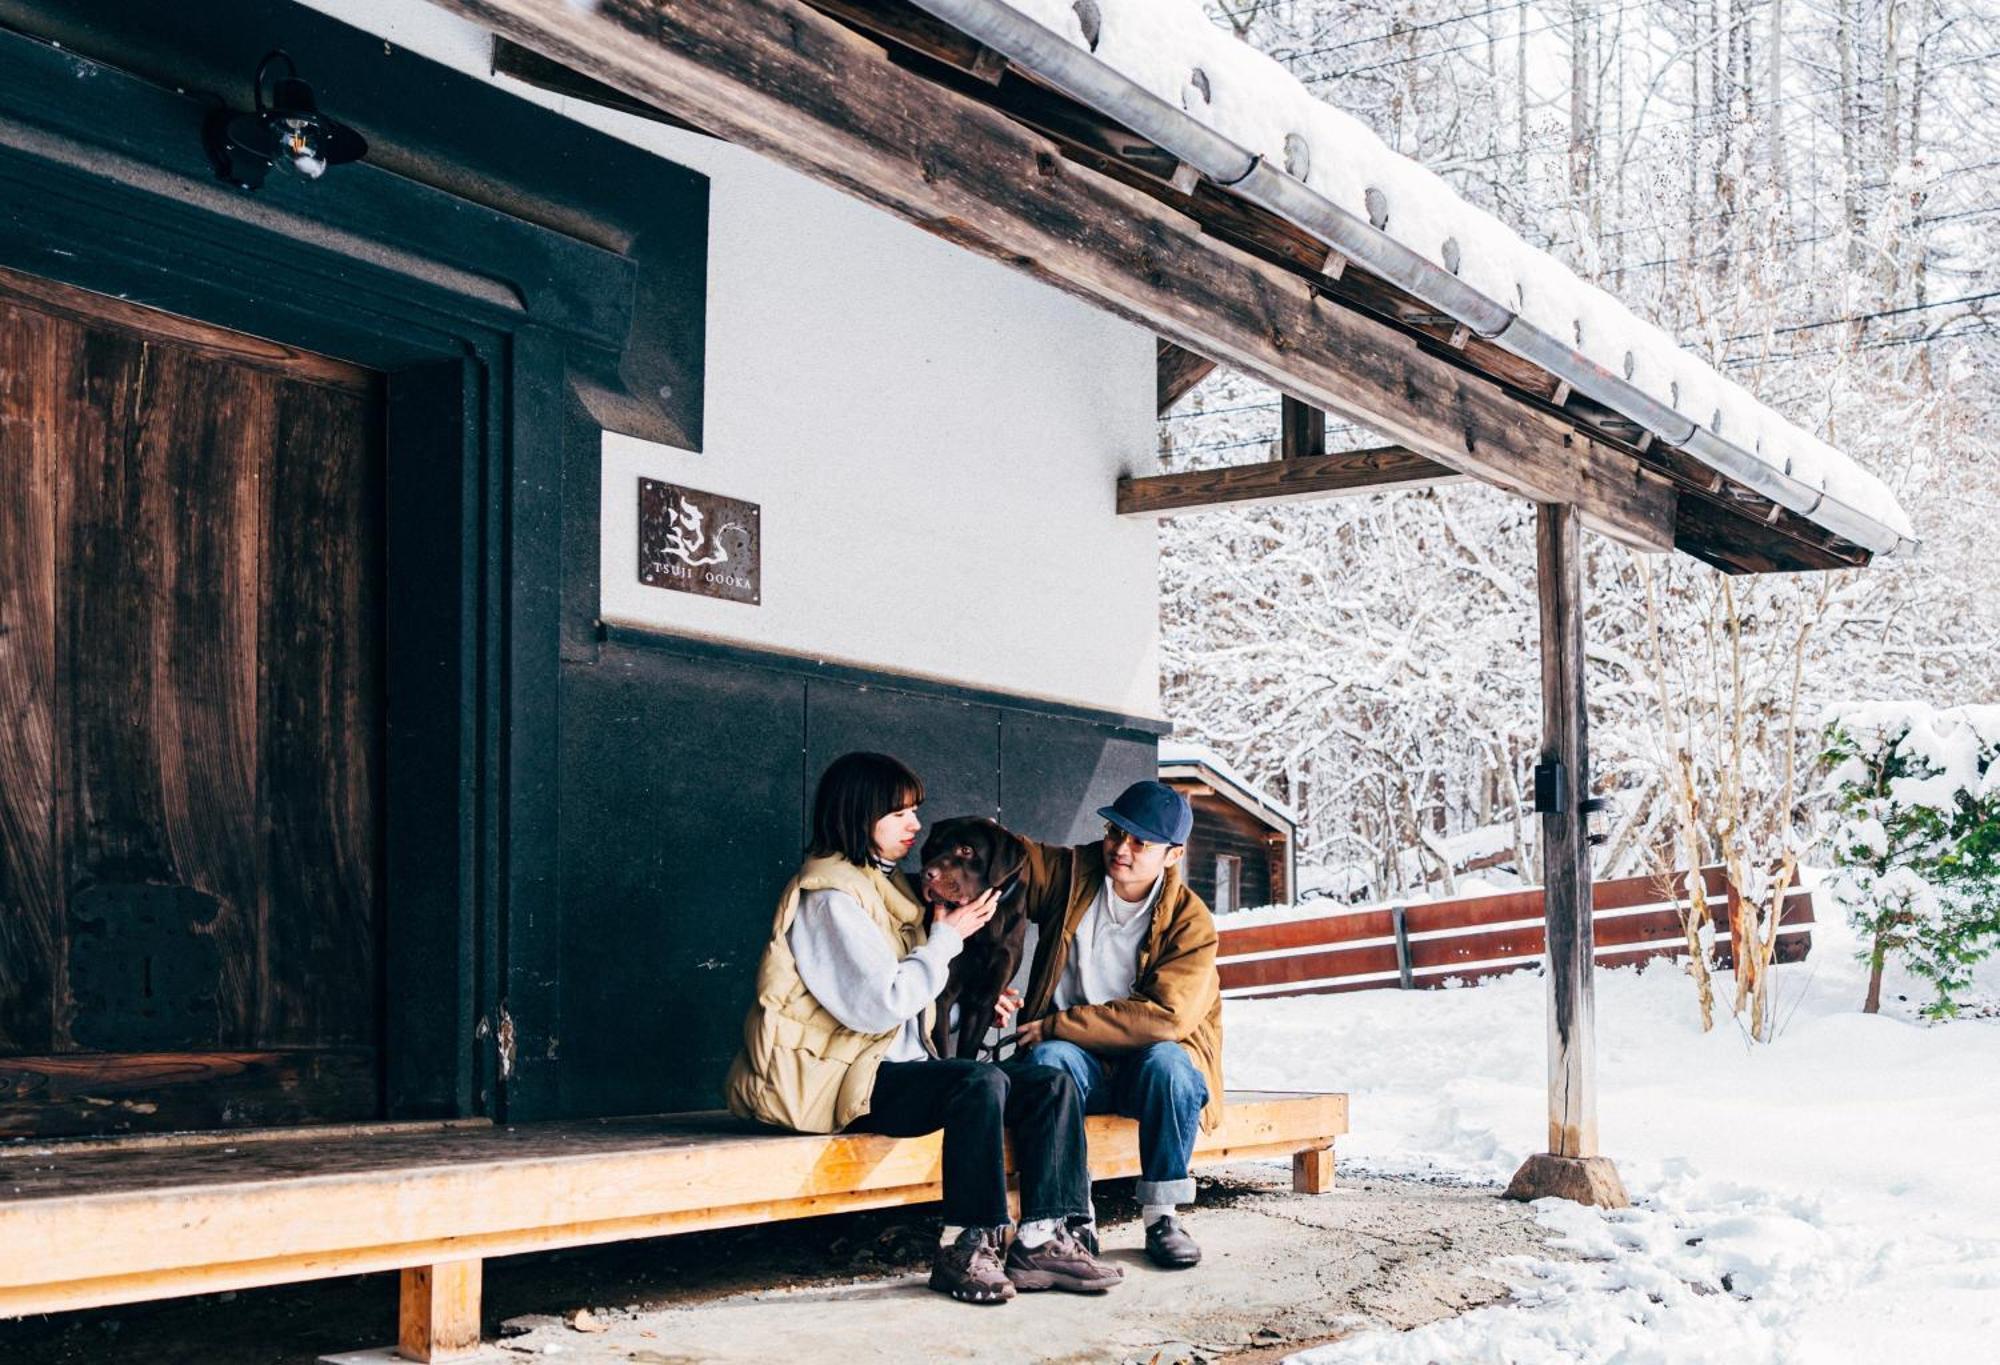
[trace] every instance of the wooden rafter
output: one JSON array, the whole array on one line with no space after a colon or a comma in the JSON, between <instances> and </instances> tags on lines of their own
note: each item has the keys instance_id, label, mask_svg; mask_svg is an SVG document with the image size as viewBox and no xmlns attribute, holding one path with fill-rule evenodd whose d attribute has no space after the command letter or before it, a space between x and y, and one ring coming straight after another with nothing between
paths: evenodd
<instances>
[{"instance_id":1,"label":"wooden rafter","mask_svg":"<svg viewBox=\"0 0 2000 1365\"><path fill-rule=\"evenodd\" d=\"M1628 452L1517 402L1496 383L1432 354L1403 332L1361 312L1333 304L1299 276L1222 245L1152 196L1069 163L1051 142L996 111L884 59L881 47L798 0L606 0L592 13L560 0L444 0L445 5L548 57L697 126L793 166L937 233L1043 279L1326 410L1373 429L1442 464L1537 500L1573 504L1597 526L1633 543L1667 549L1673 542L1675 491Z\"/></svg>"},{"instance_id":2,"label":"wooden rafter","mask_svg":"<svg viewBox=\"0 0 2000 1365\"><path fill-rule=\"evenodd\" d=\"M644 101L636 99L613 87L595 80L503 37L495 38L492 60L493 71L541 89L697 133L705 131Z\"/></svg>"},{"instance_id":3,"label":"wooden rafter","mask_svg":"<svg viewBox=\"0 0 2000 1365\"><path fill-rule=\"evenodd\" d=\"M1462 474L1399 446L1294 457L1259 463L1119 480L1116 506L1120 515L1158 515L1224 506L1248 506L1355 494L1429 487L1462 480Z\"/></svg>"}]
</instances>

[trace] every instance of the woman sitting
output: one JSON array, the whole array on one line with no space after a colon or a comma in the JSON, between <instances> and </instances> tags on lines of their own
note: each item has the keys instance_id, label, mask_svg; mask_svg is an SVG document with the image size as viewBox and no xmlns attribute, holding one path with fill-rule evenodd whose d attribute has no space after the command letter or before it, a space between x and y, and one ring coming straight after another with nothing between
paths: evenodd
<instances>
[{"instance_id":1,"label":"woman sitting","mask_svg":"<svg viewBox=\"0 0 2000 1365\"><path fill-rule=\"evenodd\" d=\"M1122 1278L1122 1270L1094 1257L1071 1233L1068 1220L1089 1217L1089 1181L1081 1105L1069 1074L1048 1066L998 1067L969 1059L939 1059L933 1049L934 1002L965 939L988 921L996 903L992 892L963 906L931 906L929 929L920 895L896 866L916 843L924 788L912 770L888 755L855 752L836 760L819 780L807 859L780 897L769 943L759 964L756 994L727 1083L728 1106L741 1116L801 1132L867 1131L912 1137L943 1129L943 1236L929 1285L962 1301L996 1305L1027 1289L1101 1293ZM1002 1256L1009 1219L1003 1137L1009 1126L1015 1130L1024 1222Z\"/></svg>"}]
</instances>

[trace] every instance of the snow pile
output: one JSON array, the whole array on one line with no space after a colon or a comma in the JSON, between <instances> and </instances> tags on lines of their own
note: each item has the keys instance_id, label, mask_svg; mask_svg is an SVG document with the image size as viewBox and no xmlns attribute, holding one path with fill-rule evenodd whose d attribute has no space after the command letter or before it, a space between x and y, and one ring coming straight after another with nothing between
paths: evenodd
<instances>
[{"instance_id":1,"label":"snow pile","mask_svg":"<svg viewBox=\"0 0 2000 1365\"><path fill-rule=\"evenodd\" d=\"M1830 788L1856 781L1866 774L1869 757L1900 750L1910 771L1890 779L1887 795L1894 806L1952 811L1961 797L1976 802L2000 790L2000 715L2000 705L1976 705L1939 709L1924 703L1881 701L1832 706L1822 717L1822 727L1838 727L1850 736L1857 753L1833 771L1829 779Z\"/></svg>"},{"instance_id":2,"label":"snow pile","mask_svg":"<svg viewBox=\"0 0 2000 1365\"><path fill-rule=\"evenodd\" d=\"M1599 972L1597 995L1601 1135L1637 1204L1611 1213L1545 1200L1539 1217L1574 1260L1531 1260L1496 1267L1515 1287L1515 1301L1400 1335L1374 1331L1294 1358L1320 1365L1336 1362L1553 1361L1991 1361L2000 1338L2000 1166L1991 1155L2000 1124L2000 1020L1987 1017L1928 1027L1912 1017L1923 988L1893 977L1884 1015L1858 1013L1866 982L1852 937L1827 909L1809 962L1777 969L1777 1041L1753 1048L1726 1018L1711 1035L1699 1033L1691 987L1673 964ZM1229 1001L1227 1067L1231 1087L1337 1089L1351 1093L1353 1134L1340 1145L1345 1166L1503 1182L1545 1139L1545 983L1522 974L1466 989ZM1988 967L1978 984L1989 1000L2000 996L2000 969Z\"/></svg>"},{"instance_id":3,"label":"snow pile","mask_svg":"<svg viewBox=\"0 0 2000 1365\"><path fill-rule=\"evenodd\" d=\"M1882 482L1823 441L1795 426L1604 291L1582 280L1486 211L1466 202L1440 177L1388 148L1364 123L1317 98L1280 63L1214 26L1194 0L995 0L1093 54L1100 63L1239 146L1293 175L1345 213L1372 226L1600 368L1777 470L1913 540L1908 517Z\"/></svg>"}]
</instances>

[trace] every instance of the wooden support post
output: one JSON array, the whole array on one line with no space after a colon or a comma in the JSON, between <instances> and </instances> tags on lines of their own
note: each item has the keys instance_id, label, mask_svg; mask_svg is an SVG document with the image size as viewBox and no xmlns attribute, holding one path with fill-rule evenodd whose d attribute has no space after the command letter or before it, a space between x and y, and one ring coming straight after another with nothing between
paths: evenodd
<instances>
[{"instance_id":1,"label":"wooden support post","mask_svg":"<svg viewBox=\"0 0 2000 1365\"><path fill-rule=\"evenodd\" d=\"M1293 1186L1295 1193L1320 1194L1332 1191L1335 1184L1335 1150L1332 1146L1299 1150L1293 1156Z\"/></svg>"},{"instance_id":2,"label":"wooden support post","mask_svg":"<svg viewBox=\"0 0 2000 1365\"><path fill-rule=\"evenodd\" d=\"M482 1261L473 1259L406 1268L401 1273L398 1355L421 1362L447 1361L475 1355L480 1347L480 1313Z\"/></svg>"},{"instance_id":3,"label":"wooden support post","mask_svg":"<svg viewBox=\"0 0 2000 1365\"><path fill-rule=\"evenodd\" d=\"M1281 459L1296 459L1326 455L1326 416L1323 410L1285 395L1281 402Z\"/></svg>"},{"instance_id":4,"label":"wooden support post","mask_svg":"<svg viewBox=\"0 0 2000 1365\"><path fill-rule=\"evenodd\" d=\"M1532 1199L1551 1195L1606 1207L1622 1207L1629 1203L1613 1165L1598 1154L1594 1081L1594 1015L1592 879L1584 802L1589 792L1579 512L1573 505L1540 504L1537 533L1544 733L1542 764L1556 773L1555 783L1539 795L1549 993L1549 1149L1525 1162L1506 1191L1509 1198Z\"/></svg>"}]
</instances>

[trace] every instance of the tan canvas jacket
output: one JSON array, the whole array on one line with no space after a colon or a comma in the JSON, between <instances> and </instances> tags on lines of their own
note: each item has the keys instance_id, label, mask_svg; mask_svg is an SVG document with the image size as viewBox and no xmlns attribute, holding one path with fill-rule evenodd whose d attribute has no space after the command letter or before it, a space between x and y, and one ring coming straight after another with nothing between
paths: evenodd
<instances>
[{"instance_id":1,"label":"tan canvas jacket","mask_svg":"<svg viewBox=\"0 0 2000 1365\"><path fill-rule=\"evenodd\" d=\"M1217 932L1209 908L1182 880L1179 867L1169 868L1154 907L1151 928L1141 949L1133 992L1126 999L1054 1012L1051 1007L1079 926L1105 879L1103 845L1051 846L1027 841L1028 857L1021 877L1027 912L1038 928L1038 944L1020 1019L1049 1018L1049 1036L1112 1057L1170 1040L1186 1049L1208 1082L1209 1098L1202 1115L1203 1129L1214 1129L1223 1111L1221 995L1216 964Z\"/></svg>"},{"instance_id":2,"label":"tan canvas jacket","mask_svg":"<svg viewBox=\"0 0 2000 1365\"><path fill-rule=\"evenodd\" d=\"M770 939L758 966L756 997L745 1019L743 1047L731 1066L725 1089L728 1106L737 1115L801 1132L824 1133L840 1130L868 1112L876 1074L898 1031L868 1036L847 1028L820 1004L803 983L787 939L803 891L837 889L852 895L876 922L899 959L926 941L925 915L920 901L901 874L891 877L833 856L810 859L780 897ZM926 1007L922 1026L928 1038L935 1015L935 1005Z\"/></svg>"}]
</instances>

